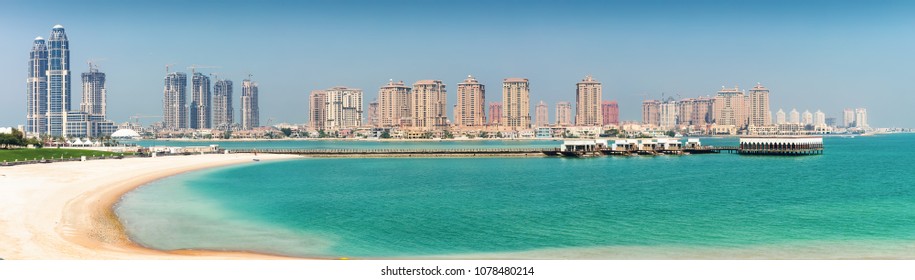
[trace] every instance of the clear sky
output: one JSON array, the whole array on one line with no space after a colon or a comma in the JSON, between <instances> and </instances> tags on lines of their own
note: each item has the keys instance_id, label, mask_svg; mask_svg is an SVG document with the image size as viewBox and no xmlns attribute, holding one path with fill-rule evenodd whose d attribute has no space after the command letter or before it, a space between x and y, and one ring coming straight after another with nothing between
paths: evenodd
<instances>
[{"instance_id":1,"label":"clear sky","mask_svg":"<svg viewBox=\"0 0 915 280\"><path fill-rule=\"evenodd\" d=\"M27 56L35 36L49 37L52 25L63 24L70 39L75 110L79 105L81 85L78 74L88 70L86 61L93 58L107 76L109 118L121 123L134 114L161 115L163 83L166 63L185 72L190 64L220 66L198 70L234 80L237 110L241 81L249 72L260 85L261 121L305 123L308 91L340 85L364 89L366 104L377 96L378 88L392 78L411 84L420 79L440 79L447 85L449 111L456 100L456 85L471 73L488 87L487 102L501 100L501 79L508 77L530 78L532 108L540 99L548 102L552 121L557 101L574 101L575 84L589 73L603 83L604 99L619 101L622 120L639 120L642 97L713 95L722 86L749 88L759 82L770 89L771 109L823 111L841 122L840 109L847 107L867 107L871 126L915 127L915 91L911 84L915 77L915 1L592 1L320 1L296 3L280 1L4 1L0 17L0 127L25 123Z\"/></svg>"}]
</instances>

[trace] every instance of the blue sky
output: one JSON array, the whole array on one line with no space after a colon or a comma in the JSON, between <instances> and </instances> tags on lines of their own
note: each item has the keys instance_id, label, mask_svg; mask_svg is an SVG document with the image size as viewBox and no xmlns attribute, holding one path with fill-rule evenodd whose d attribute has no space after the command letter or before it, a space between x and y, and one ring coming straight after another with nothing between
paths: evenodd
<instances>
[{"instance_id":1,"label":"blue sky","mask_svg":"<svg viewBox=\"0 0 915 280\"><path fill-rule=\"evenodd\" d=\"M297 3L259 1L13 1L4 3L0 16L0 127L25 123L25 84L27 56L34 36L47 37L53 25L64 24L70 40L74 79L74 104L78 105L80 88L78 74L87 70L86 60L93 59L107 75L109 117L121 123L134 114L161 115L162 86L166 63L184 71L191 64L220 66L199 71L235 80L238 84L249 72L260 85L261 119L295 123L305 123L308 91L340 85L364 89L367 103L377 95L378 87L392 79L411 83L423 79L441 79L447 84L449 108L456 102L456 85L470 73L488 86L487 101L501 100L500 80L509 76L530 78L532 106L540 100L548 102L552 121L556 101L574 101L574 84L589 73L604 84L604 99L618 101L623 120L639 120L642 96L658 98L662 95L689 97L712 95L723 86L747 88L759 82L771 89L771 110L823 110L828 116L839 117L842 107L867 107L871 125L915 127L915 91L909 83L915 78L915 1L805 1L535 1L318 1ZM240 87L233 92L238 100Z\"/></svg>"}]
</instances>

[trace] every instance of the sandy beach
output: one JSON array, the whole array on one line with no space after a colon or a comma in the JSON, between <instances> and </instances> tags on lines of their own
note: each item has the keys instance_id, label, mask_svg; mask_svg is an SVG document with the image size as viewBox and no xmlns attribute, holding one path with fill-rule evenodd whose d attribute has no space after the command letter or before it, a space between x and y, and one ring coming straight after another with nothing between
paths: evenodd
<instances>
[{"instance_id":1,"label":"sandy beach","mask_svg":"<svg viewBox=\"0 0 915 280\"><path fill-rule=\"evenodd\" d=\"M227 155L202 155L149 158L136 158L43 164L35 164L0 168L0 245L0 258L11 260L16 259L214 259L275 259L283 257L243 252L226 252L194 250L160 251L138 246L129 240L111 208L127 192L152 181L184 172L233 164L250 163L255 156L251 154L231 154ZM261 154L255 157L263 160L291 159L297 156Z\"/></svg>"}]
</instances>

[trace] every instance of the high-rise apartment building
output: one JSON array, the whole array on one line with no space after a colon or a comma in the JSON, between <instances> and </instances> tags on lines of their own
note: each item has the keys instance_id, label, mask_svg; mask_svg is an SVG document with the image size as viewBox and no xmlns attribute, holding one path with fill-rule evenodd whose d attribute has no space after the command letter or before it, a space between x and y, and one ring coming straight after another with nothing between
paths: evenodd
<instances>
[{"instance_id":1,"label":"high-rise apartment building","mask_svg":"<svg viewBox=\"0 0 915 280\"><path fill-rule=\"evenodd\" d=\"M789 114L789 118L788 122L791 124L801 124L800 116L799 112L795 109L792 109L791 113L790 111Z\"/></svg>"},{"instance_id":2,"label":"high-rise apartment building","mask_svg":"<svg viewBox=\"0 0 915 280\"><path fill-rule=\"evenodd\" d=\"M413 84L411 96L412 126L424 128L443 128L447 125L446 96L446 92L445 85L439 80L420 80Z\"/></svg>"},{"instance_id":3,"label":"high-rise apartment building","mask_svg":"<svg viewBox=\"0 0 915 280\"><path fill-rule=\"evenodd\" d=\"M699 127L704 127L712 123L712 112L714 107L714 103L715 99L707 97L699 97L693 101L692 111L694 111L690 114L691 120L690 118L689 124Z\"/></svg>"},{"instance_id":4,"label":"high-rise apartment building","mask_svg":"<svg viewBox=\"0 0 915 280\"><path fill-rule=\"evenodd\" d=\"M658 107L658 114L659 118L658 122L658 126L663 129L676 129L678 122L678 102L672 98L668 97L668 99L661 103Z\"/></svg>"},{"instance_id":5,"label":"high-rise apartment building","mask_svg":"<svg viewBox=\"0 0 915 280\"><path fill-rule=\"evenodd\" d=\"M692 98L685 98L677 101L677 125L682 125L687 126L692 125L694 110L696 99Z\"/></svg>"},{"instance_id":6,"label":"high-rise apartment building","mask_svg":"<svg viewBox=\"0 0 915 280\"><path fill-rule=\"evenodd\" d=\"M602 121L602 125L619 125L619 109L617 101L602 101L601 105Z\"/></svg>"},{"instance_id":7,"label":"high-rise apartment building","mask_svg":"<svg viewBox=\"0 0 915 280\"><path fill-rule=\"evenodd\" d=\"M850 108L845 108L843 111L843 127L849 128L854 126L855 119L856 115L854 110Z\"/></svg>"},{"instance_id":8,"label":"high-rise apartment building","mask_svg":"<svg viewBox=\"0 0 915 280\"><path fill-rule=\"evenodd\" d=\"M214 85L213 108L213 119L212 123L214 128L222 130L231 130L234 122L233 91L233 84L231 80L217 80Z\"/></svg>"},{"instance_id":9,"label":"high-rise apartment building","mask_svg":"<svg viewBox=\"0 0 915 280\"><path fill-rule=\"evenodd\" d=\"M776 113L776 119L775 123L778 124L787 124L786 115L786 114L782 109L778 109L780 110Z\"/></svg>"},{"instance_id":10,"label":"high-rise apartment building","mask_svg":"<svg viewBox=\"0 0 915 280\"><path fill-rule=\"evenodd\" d=\"M376 127L379 126L379 103L376 98L376 100L371 101L368 105L367 116L368 125L372 127Z\"/></svg>"},{"instance_id":11,"label":"high-rise apartment building","mask_svg":"<svg viewBox=\"0 0 915 280\"><path fill-rule=\"evenodd\" d=\"M535 121L534 126L539 127L544 127L549 125L548 106L544 101L540 101L538 105L536 105L535 110Z\"/></svg>"},{"instance_id":12,"label":"high-rise apartment building","mask_svg":"<svg viewBox=\"0 0 915 280\"><path fill-rule=\"evenodd\" d=\"M771 125L771 114L769 108L769 90L758 83L755 87L749 90L748 98L749 100L749 105L748 124L754 126L767 126Z\"/></svg>"},{"instance_id":13,"label":"high-rise apartment building","mask_svg":"<svg viewBox=\"0 0 915 280\"><path fill-rule=\"evenodd\" d=\"M529 81L525 78L507 78L503 80L502 102L503 106L502 115L503 126L504 125L516 130L521 129L527 129L531 126Z\"/></svg>"},{"instance_id":14,"label":"high-rise apartment building","mask_svg":"<svg viewBox=\"0 0 915 280\"><path fill-rule=\"evenodd\" d=\"M343 129L351 129L356 128L362 125L363 105L363 90L345 87L334 87L323 91L325 104L324 115L324 129L336 130Z\"/></svg>"},{"instance_id":15,"label":"high-rise apartment building","mask_svg":"<svg viewBox=\"0 0 915 280\"><path fill-rule=\"evenodd\" d=\"M500 102L490 102L489 107L489 125L501 125L503 124L502 119L502 103Z\"/></svg>"},{"instance_id":16,"label":"high-rise apartment building","mask_svg":"<svg viewBox=\"0 0 915 280\"><path fill-rule=\"evenodd\" d=\"M89 72L82 73L82 101L80 105L81 111L97 117L100 119L105 119L107 114L105 80L105 73L99 71L95 65L89 64Z\"/></svg>"},{"instance_id":17,"label":"high-rise apartment building","mask_svg":"<svg viewBox=\"0 0 915 280\"><path fill-rule=\"evenodd\" d=\"M572 107L571 102L561 101L556 104L556 124L559 126L568 126L572 125Z\"/></svg>"},{"instance_id":18,"label":"high-rise apartment building","mask_svg":"<svg viewBox=\"0 0 915 280\"><path fill-rule=\"evenodd\" d=\"M809 110L805 110L805 111L802 115L802 119L801 123L804 125L813 125L813 115Z\"/></svg>"},{"instance_id":19,"label":"high-rise apartment building","mask_svg":"<svg viewBox=\"0 0 915 280\"><path fill-rule=\"evenodd\" d=\"M455 124L468 127L485 125L486 121L485 112L485 86L481 84L473 77L468 75L467 79L457 85L457 104L454 111Z\"/></svg>"},{"instance_id":20,"label":"high-rise apartment building","mask_svg":"<svg viewBox=\"0 0 915 280\"><path fill-rule=\"evenodd\" d=\"M660 126L660 106L661 102L657 100L644 100L642 104L642 118L643 124L650 126Z\"/></svg>"},{"instance_id":21,"label":"high-rise apartment building","mask_svg":"<svg viewBox=\"0 0 915 280\"><path fill-rule=\"evenodd\" d=\"M603 116L601 108L602 96L602 87L601 83L595 80L590 75L585 77L582 81L576 84L576 125L581 126L599 126L603 124Z\"/></svg>"},{"instance_id":22,"label":"high-rise apartment building","mask_svg":"<svg viewBox=\"0 0 915 280\"><path fill-rule=\"evenodd\" d=\"M189 111L189 127L193 129L206 129L211 128L211 110L210 106L212 98L210 86L210 77L198 72L193 72L192 77L192 96Z\"/></svg>"},{"instance_id":23,"label":"high-rise apartment building","mask_svg":"<svg viewBox=\"0 0 915 280\"><path fill-rule=\"evenodd\" d=\"M379 89L379 103L380 125L384 127L403 126L408 126L412 124L411 115L411 88L406 86L403 81L397 82L391 81Z\"/></svg>"},{"instance_id":24,"label":"high-rise apartment building","mask_svg":"<svg viewBox=\"0 0 915 280\"><path fill-rule=\"evenodd\" d=\"M47 41L48 55L47 85L48 93L47 95L48 101L46 117L47 123L47 134L54 136L67 136L66 128L67 114L71 109L71 84L70 61L69 42L63 26L59 25L55 25L52 30L51 34Z\"/></svg>"},{"instance_id":25,"label":"high-rise apartment building","mask_svg":"<svg viewBox=\"0 0 915 280\"><path fill-rule=\"evenodd\" d=\"M43 37L37 37L33 42L28 64L27 93L27 113L26 132L29 134L44 134L48 132L46 116L48 112L48 80L47 76L48 66L48 47Z\"/></svg>"},{"instance_id":26,"label":"high-rise apartment building","mask_svg":"<svg viewBox=\"0 0 915 280\"><path fill-rule=\"evenodd\" d=\"M825 126L826 124L826 118L825 113L819 110L818 110L814 113L814 117L813 124L816 126Z\"/></svg>"},{"instance_id":27,"label":"high-rise apartment building","mask_svg":"<svg viewBox=\"0 0 915 280\"><path fill-rule=\"evenodd\" d=\"M163 113L164 129L183 129L188 127L187 115L186 96L187 77L185 73L177 72L167 73L164 82Z\"/></svg>"},{"instance_id":28,"label":"high-rise apartment building","mask_svg":"<svg viewBox=\"0 0 915 280\"><path fill-rule=\"evenodd\" d=\"M258 87L257 83L252 81L249 79L245 79L242 84L241 105L241 126L243 130L249 130L260 126L259 117L260 117L258 99L259 101Z\"/></svg>"},{"instance_id":29,"label":"high-rise apartment building","mask_svg":"<svg viewBox=\"0 0 915 280\"><path fill-rule=\"evenodd\" d=\"M309 99L309 117L310 125L313 129L318 130L324 130L326 121L326 109L327 105L326 99L326 95L324 90L315 90L310 92Z\"/></svg>"},{"instance_id":30,"label":"high-rise apartment building","mask_svg":"<svg viewBox=\"0 0 915 280\"><path fill-rule=\"evenodd\" d=\"M855 110L855 127L862 128L869 128L867 112L865 108L858 108L856 109Z\"/></svg>"},{"instance_id":31,"label":"high-rise apartment building","mask_svg":"<svg viewBox=\"0 0 915 280\"><path fill-rule=\"evenodd\" d=\"M747 111L748 109L746 95L738 88L723 88L719 91L718 91L714 101L713 120L718 125L733 125L738 129L746 126L748 121Z\"/></svg>"}]
</instances>

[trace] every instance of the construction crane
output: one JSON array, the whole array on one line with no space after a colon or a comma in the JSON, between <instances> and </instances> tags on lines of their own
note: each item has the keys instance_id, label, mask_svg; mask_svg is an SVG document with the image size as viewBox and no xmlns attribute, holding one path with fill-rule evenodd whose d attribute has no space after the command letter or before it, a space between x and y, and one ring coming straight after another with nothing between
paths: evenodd
<instances>
[{"instance_id":1,"label":"construction crane","mask_svg":"<svg viewBox=\"0 0 915 280\"><path fill-rule=\"evenodd\" d=\"M165 65L166 73L167 75L169 72L170 67L174 66L176 64L167 64Z\"/></svg>"},{"instance_id":2,"label":"construction crane","mask_svg":"<svg viewBox=\"0 0 915 280\"><path fill-rule=\"evenodd\" d=\"M218 80L218 75L222 73L210 73L209 75L213 77L213 79L218 81L219 79Z\"/></svg>"},{"instance_id":3,"label":"construction crane","mask_svg":"<svg viewBox=\"0 0 915 280\"><path fill-rule=\"evenodd\" d=\"M91 72L93 69L97 70L97 66L98 66L97 62L108 60L105 58L91 58L87 60L87 63Z\"/></svg>"},{"instance_id":4,"label":"construction crane","mask_svg":"<svg viewBox=\"0 0 915 280\"><path fill-rule=\"evenodd\" d=\"M188 65L187 69L190 69L192 73L196 73L196 69L218 68L219 68L218 66L214 66L200 65L193 64L189 66Z\"/></svg>"}]
</instances>

